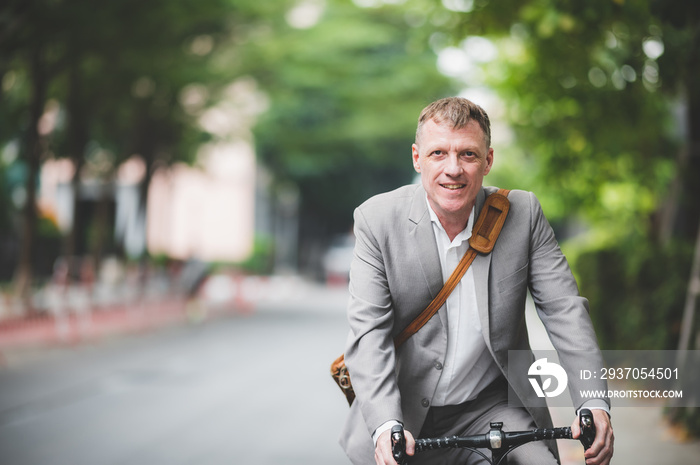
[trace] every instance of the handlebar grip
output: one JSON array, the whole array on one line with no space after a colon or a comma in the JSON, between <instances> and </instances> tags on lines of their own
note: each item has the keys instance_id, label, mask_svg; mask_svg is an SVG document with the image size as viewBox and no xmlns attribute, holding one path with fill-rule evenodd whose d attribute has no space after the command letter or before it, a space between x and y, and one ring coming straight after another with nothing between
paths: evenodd
<instances>
[{"instance_id":1,"label":"handlebar grip","mask_svg":"<svg viewBox=\"0 0 700 465\"><path fill-rule=\"evenodd\" d=\"M583 446L584 450L588 450L591 446L594 441L596 434L596 430L591 411L588 409L581 409L579 416L579 423L581 431L579 439Z\"/></svg>"},{"instance_id":2,"label":"handlebar grip","mask_svg":"<svg viewBox=\"0 0 700 465\"><path fill-rule=\"evenodd\" d=\"M402 425L394 425L391 430L391 434L392 454L395 461L400 465L405 464L406 460L406 442L404 432Z\"/></svg>"},{"instance_id":3,"label":"handlebar grip","mask_svg":"<svg viewBox=\"0 0 700 465\"><path fill-rule=\"evenodd\" d=\"M415 439L415 452L421 452L429 450L452 448L491 448L491 444L488 433L482 435L478 435L462 437L455 436L447 437L429 438Z\"/></svg>"},{"instance_id":4,"label":"handlebar grip","mask_svg":"<svg viewBox=\"0 0 700 465\"><path fill-rule=\"evenodd\" d=\"M472 438L467 438L465 443L465 438L461 438L456 436L450 437L431 438L415 439L415 448L416 452L421 452L429 450L449 448L456 448L460 447L460 439L465 447L487 447L486 442L477 446L469 442Z\"/></svg>"},{"instance_id":5,"label":"handlebar grip","mask_svg":"<svg viewBox=\"0 0 700 465\"><path fill-rule=\"evenodd\" d=\"M556 427L558 428L553 428L551 431L551 439L572 439L572 434L571 427Z\"/></svg>"}]
</instances>

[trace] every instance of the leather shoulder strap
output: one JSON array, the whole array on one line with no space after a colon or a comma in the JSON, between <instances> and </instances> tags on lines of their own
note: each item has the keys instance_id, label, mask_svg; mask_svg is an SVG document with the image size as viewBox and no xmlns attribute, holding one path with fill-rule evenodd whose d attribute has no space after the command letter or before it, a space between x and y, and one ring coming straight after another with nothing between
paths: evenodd
<instances>
[{"instance_id":1,"label":"leather shoulder strap","mask_svg":"<svg viewBox=\"0 0 700 465\"><path fill-rule=\"evenodd\" d=\"M489 195L472 230L472 235L469 240L469 248L441 290L426 308L399 334L394 339L395 347L398 347L427 323L444 304L447 299L474 260L478 253L486 254L491 253L505 221L509 208L509 203L507 196L510 191L505 189L499 189L496 193Z\"/></svg>"}]
</instances>

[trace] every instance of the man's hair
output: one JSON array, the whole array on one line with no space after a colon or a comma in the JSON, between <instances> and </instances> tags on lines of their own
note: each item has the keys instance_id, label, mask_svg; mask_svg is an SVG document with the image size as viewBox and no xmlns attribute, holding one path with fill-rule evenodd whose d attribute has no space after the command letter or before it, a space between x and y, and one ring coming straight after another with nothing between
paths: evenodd
<instances>
[{"instance_id":1,"label":"man's hair","mask_svg":"<svg viewBox=\"0 0 700 465\"><path fill-rule=\"evenodd\" d=\"M465 98L455 97L450 97L435 101L423 109L419 117L416 133L416 144L419 144L420 133L424 124L428 121L432 120L437 124L451 123L454 129L461 129L465 127L472 121L477 122L483 131L487 148L490 147L491 140L490 121L486 112L478 105Z\"/></svg>"}]
</instances>

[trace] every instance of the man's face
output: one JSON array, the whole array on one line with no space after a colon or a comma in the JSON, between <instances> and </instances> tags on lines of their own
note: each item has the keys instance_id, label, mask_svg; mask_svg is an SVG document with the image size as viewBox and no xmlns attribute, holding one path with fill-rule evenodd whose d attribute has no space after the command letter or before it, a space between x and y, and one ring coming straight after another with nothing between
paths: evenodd
<instances>
[{"instance_id":1,"label":"man's face","mask_svg":"<svg viewBox=\"0 0 700 465\"><path fill-rule=\"evenodd\" d=\"M484 133L477 122L470 121L466 127L454 130L450 124L437 124L431 120L423 124L417 143L412 146L414 168L421 174L422 183L426 191L431 206L444 226L461 223L465 226L483 181L483 177L490 172L493 161L493 149L486 146Z\"/></svg>"}]
</instances>

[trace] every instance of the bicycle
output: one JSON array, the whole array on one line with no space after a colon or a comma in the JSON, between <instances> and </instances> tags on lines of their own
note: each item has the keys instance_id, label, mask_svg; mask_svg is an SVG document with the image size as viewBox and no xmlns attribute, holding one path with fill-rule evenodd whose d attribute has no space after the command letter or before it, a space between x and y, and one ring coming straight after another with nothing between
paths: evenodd
<instances>
[{"instance_id":1,"label":"bicycle","mask_svg":"<svg viewBox=\"0 0 700 465\"><path fill-rule=\"evenodd\" d=\"M469 450L482 456L490 465L507 465L508 454L516 448L530 442L551 439L573 439L571 427L541 428L528 431L506 432L502 430L503 422L491 422L489 433L478 435L460 437L458 436L435 438L415 439L415 453L417 454L423 451L450 448L460 448ZM581 433L579 439L586 451L591 445L595 437L595 428L592 415L589 409L582 409L579 418ZM405 464L408 457L405 451L406 444L402 425L393 426L391 431L392 451L397 464ZM478 449L489 449L492 455L491 460Z\"/></svg>"}]
</instances>

